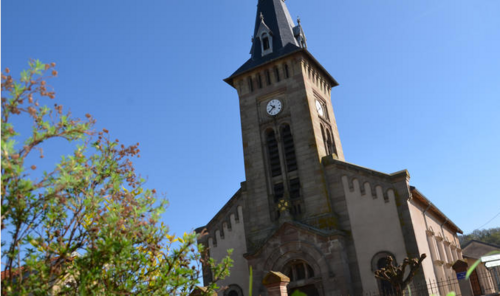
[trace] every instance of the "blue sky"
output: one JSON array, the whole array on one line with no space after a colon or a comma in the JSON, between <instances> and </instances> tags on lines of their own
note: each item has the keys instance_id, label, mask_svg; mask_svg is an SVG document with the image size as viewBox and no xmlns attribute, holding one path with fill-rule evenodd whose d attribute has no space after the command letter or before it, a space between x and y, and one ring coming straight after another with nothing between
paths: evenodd
<instances>
[{"instance_id":1,"label":"blue sky","mask_svg":"<svg viewBox=\"0 0 500 296\"><path fill-rule=\"evenodd\" d=\"M1 16L1 40L2 68L9 67L15 74L25 69L29 58L56 63L60 76L51 82L57 93L57 101L79 118L90 112L98 121L98 128L106 128L123 143L140 143L141 158L135 161L136 170L148 179L147 186L165 193L171 204L163 218L173 232L181 233L206 224L238 189L241 182L245 180L237 92L222 81L248 59L256 11L257 0L237 1L131 1L3 0ZM465 1L461 0L377 1L287 0L292 17L300 16L308 41L309 50L341 85L332 90L332 98L346 161L387 173L407 168L412 176L411 182L451 219L467 233L483 225L500 212L499 179L500 115L500 0ZM71 148L58 143L48 146L44 167L51 166ZM500 226L500 216L487 223L486 228Z\"/></svg>"}]
</instances>

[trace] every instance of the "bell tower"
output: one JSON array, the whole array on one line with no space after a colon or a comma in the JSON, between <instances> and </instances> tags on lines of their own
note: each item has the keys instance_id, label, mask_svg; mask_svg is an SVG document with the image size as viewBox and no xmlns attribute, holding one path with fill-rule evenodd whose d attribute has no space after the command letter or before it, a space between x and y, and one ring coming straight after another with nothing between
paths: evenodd
<instances>
[{"instance_id":1,"label":"bell tower","mask_svg":"<svg viewBox=\"0 0 500 296\"><path fill-rule=\"evenodd\" d=\"M335 158L343 161L344 157L331 101L331 89L339 84L307 50L307 41L299 19L295 25L283 0L260 0L258 3L254 34L252 39L251 58L229 77L225 81L236 89L239 96L246 179L245 229L248 251L251 252L283 222L292 220L320 229L331 230L337 228L336 216L329 196L321 159L329 154Z\"/></svg>"}]
</instances>

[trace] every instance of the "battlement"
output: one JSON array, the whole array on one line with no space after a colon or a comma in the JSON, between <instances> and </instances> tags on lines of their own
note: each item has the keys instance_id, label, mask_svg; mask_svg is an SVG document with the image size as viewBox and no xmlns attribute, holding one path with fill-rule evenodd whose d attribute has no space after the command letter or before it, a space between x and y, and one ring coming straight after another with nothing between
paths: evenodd
<instances>
[{"instance_id":1,"label":"battlement","mask_svg":"<svg viewBox=\"0 0 500 296\"><path fill-rule=\"evenodd\" d=\"M393 187L387 184L382 183L378 183L372 180L362 179L357 178L359 177L350 177L346 175L342 175L342 180L348 187L350 192L358 192L362 197L367 196L373 199L383 199L387 203L388 203L395 198L394 191Z\"/></svg>"},{"instance_id":2,"label":"battlement","mask_svg":"<svg viewBox=\"0 0 500 296\"><path fill-rule=\"evenodd\" d=\"M216 248L220 243L226 239L231 239L241 231L244 233L243 216L243 210L242 206L237 206L232 213L223 218L222 223L221 223L212 229L209 230L208 238L208 242L209 248Z\"/></svg>"}]
</instances>

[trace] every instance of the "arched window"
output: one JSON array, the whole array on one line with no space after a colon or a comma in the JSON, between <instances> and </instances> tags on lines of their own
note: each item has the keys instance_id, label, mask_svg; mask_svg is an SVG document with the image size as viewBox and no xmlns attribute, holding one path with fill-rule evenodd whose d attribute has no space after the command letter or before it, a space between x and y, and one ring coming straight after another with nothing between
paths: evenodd
<instances>
[{"instance_id":1,"label":"arched window","mask_svg":"<svg viewBox=\"0 0 500 296\"><path fill-rule=\"evenodd\" d=\"M336 152L332 137L331 132L330 130L327 130L327 140L328 154L330 155L336 153Z\"/></svg>"},{"instance_id":2,"label":"arched window","mask_svg":"<svg viewBox=\"0 0 500 296\"><path fill-rule=\"evenodd\" d=\"M271 172L271 176L273 177L281 175L281 167L279 155L278 142L277 142L274 130L269 130L266 134L266 139L268 151L270 168Z\"/></svg>"},{"instance_id":3,"label":"arched window","mask_svg":"<svg viewBox=\"0 0 500 296\"><path fill-rule=\"evenodd\" d=\"M321 132L324 145L326 155L329 155L329 150L328 148L326 135L325 130L322 123L321 125L320 123Z\"/></svg>"},{"instance_id":4,"label":"arched window","mask_svg":"<svg viewBox=\"0 0 500 296\"><path fill-rule=\"evenodd\" d=\"M291 282L312 278L314 277L314 271L310 265L304 261L302 260L293 260L286 265L284 269L284 274L288 276L289 277Z\"/></svg>"},{"instance_id":5,"label":"arched window","mask_svg":"<svg viewBox=\"0 0 500 296\"><path fill-rule=\"evenodd\" d=\"M326 128L322 125L324 124L320 124L323 142L325 147L325 152L328 156L329 155L336 153L336 149L333 141L333 137L331 132L329 128L328 127Z\"/></svg>"},{"instance_id":6,"label":"arched window","mask_svg":"<svg viewBox=\"0 0 500 296\"><path fill-rule=\"evenodd\" d=\"M288 125L284 125L281 130L281 134L283 143L283 147L285 156L286 168L288 172L294 171L297 170L297 164L294 145L293 137L291 133L290 126Z\"/></svg>"},{"instance_id":7,"label":"arched window","mask_svg":"<svg viewBox=\"0 0 500 296\"><path fill-rule=\"evenodd\" d=\"M313 279L315 275L313 268L306 262L302 260L293 260L286 265L283 273L290 278L289 291L288 295L292 295L294 291L299 291L307 295L315 296L319 296L319 292L314 283Z\"/></svg>"},{"instance_id":8,"label":"arched window","mask_svg":"<svg viewBox=\"0 0 500 296\"><path fill-rule=\"evenodd\" d=\"M382 268L386 268L388 263L388 258L386 257L391 256L394 260L392 264L397 265L395 257L392 253L384 251L376 254L372 259L372 271L374 272ZM390 282L383 280L377 279L379 288L380 295L383 296L395 295L395 292Z\"/></svg>"}]
</instances>

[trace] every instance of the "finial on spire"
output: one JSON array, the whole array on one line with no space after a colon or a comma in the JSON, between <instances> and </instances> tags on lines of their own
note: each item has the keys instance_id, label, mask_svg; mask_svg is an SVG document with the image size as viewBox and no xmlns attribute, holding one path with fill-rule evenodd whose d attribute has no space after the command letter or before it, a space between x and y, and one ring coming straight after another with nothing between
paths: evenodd
<instances>
[{"instance_id":1,"label":"finial on spire","mask_svg":"<svg viewBox=\"0 0 500 296\"><path fill-rule=\"evenodd\" d=\"M262 12L260 12L260 17L261 21L264 21L264 17Z\"/></svg>"},{"instance_id":2,"label":"finial on spire","mask_svg":"<svg viewBox=\"0 0 500 296\"><path fill-rule=\"evenodd\" d=\"M301 21L300 16L297 16L297 22L300 26Z\"/></svg>"}]
</instances>

